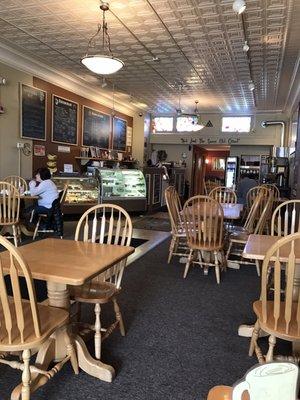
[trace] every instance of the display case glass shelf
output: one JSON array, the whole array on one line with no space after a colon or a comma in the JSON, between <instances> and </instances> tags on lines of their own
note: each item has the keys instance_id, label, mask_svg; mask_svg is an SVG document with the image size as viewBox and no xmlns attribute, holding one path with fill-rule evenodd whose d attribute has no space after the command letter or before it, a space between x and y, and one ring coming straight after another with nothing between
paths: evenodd
<instances>
[{"instance_id":1,"label":"display case glass shelf","mask_svg":"<svg viewBox=\"0 0 300 400\"><path fill-rule=\"evenodd\" d=\"M121 169L100 169L101 195L102 199L115 198L125 198L129 199L132 198L136 199L141 198L146 198L146 188L145 179L143 174L141 170Z\"/></svg>"},{"instance_id":2,"label":"display case glass shelf","mask_svg":"<svg viewBox=\"0 0 300 400\"><path fill-rule=\"evenodd\" d=\"M98 204L99 198L99 184L97 179L93 177L53 177L53 180L57 186L58 190L62 190L67 183L68 189L64 205L91 205Z\"/></svg>"}]
</instances>

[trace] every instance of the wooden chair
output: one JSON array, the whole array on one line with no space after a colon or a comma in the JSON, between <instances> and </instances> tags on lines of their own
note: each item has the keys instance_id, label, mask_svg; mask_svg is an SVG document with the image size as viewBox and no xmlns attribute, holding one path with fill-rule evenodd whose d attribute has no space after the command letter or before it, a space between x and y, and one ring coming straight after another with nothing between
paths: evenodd
<instances>
[{"instance_id":1,"label":"wooden chair","mask_svg":"<svg viewBox=\"0 0 300 400\"><path fill-rule=\"evenodd\" d=\"M5 182L0 182L0 225L2 234L10 228L12 229L12 235L6 236L8 238L13 238L16 247L21 238L21 234L19 226L20 199L19 193L16 187L9 183Z\"/></svg>"},{"instance_id":2,"label":"wooden chair","mask_svg":"<svg viewBox=\"0 0 300 400\"><path fill-rule=\"evenodd\" d=\"M54 233L54 229L40 229L40 225L43 220L47 223L48 220L51 219L52 213L53 210L50 209L49 212L51 214L46 214L44 213L38 214L38 220L35 227L33 236L33 240L35 240L39 232L40 233ZM63 192L62 190L59 194L59 201L60 211L61 213L61 208L65 201L67 194L68 187L67 183L64 187ZM34 211L33 209L31 216L31 222L34 216ZM61 240L63 236L62 232L58 232L60 233ZM53 208L53 204L52 207Z\"/></svg>"},{"instance_id":3,"label":"wooden chair","mask_svg":"<svg viewBox=\"0 0 300 400\"><path fill-rule=\"evenodd\" d=\"M72 366L76 375L78 372L78 367L76 354L67 330L69 314L66 310L36 303L36 298L35 291L29 268L18 249L11 244L6 238L0 236L0 245L10 253L10 266L9 274L4 274L0 254L0 353L1 351L0 363L22 371L22 400L30 400L30 393L35 389L31 388L31 373L43 376L38 386L45 384L48 380L58 372L67 361L71 360ZM30 359L31 355L48 340L53 333L58 329L62 329L65 338L67 353L67 357L54 366L51 370L47 371L43 370L40 366L30 366ZM20 290L19 275L24 277L29 300L22 299ZM19 356L20 351L22 355L23 362L11 360L11 355ZM12 295L7 294L10 286L12 289Z\"/></svg>"},{"instance_id":4,"label":"wooden chair","mask_svg":"<svg viewBox=\"0 0 300 400\"><path fill-rule=\"evenodd\" d=\"M241 258L243 249L247 241L250 234L263 234L265 228L267 223L267 219L269 215L273 205L273 198L269 191L268 195L267 200L263 191L261 191L257 196L252 205L243 228L242 229L232 233L229 237L229 246L227 251L226 258L228 263L239 264L251 264L251 261L243 261ZM260 269L258 259L255 263L257 270L258 277L260 275ZM232 251L233 244L240 248ZM239 257L239 259L233 259L229 257L234 255Z\"/></svg>"},{"instance_id":5,"label":"wooden chair","mask_svg":"<svg viewBox=\"0 0 300 400\"><path fill-rule=\"evenodd\" d=\"M27 183L25 179L19 176L7 176L7 177L3 179L3 181L11 184L17 188L20 193L20 189L23 188L23 192L28 191L28 187Z\"/></svg>"},{"instance_id":6,"label":"wooden chair","mask_svg":"<svg viewBox=\"0 0 300 400\"><path fill-rule=\"evenodd\" d=\"M246 212L249 213L252 206L255 200L259 194L263 194L266 198L268 197L270 192L269 191L267 187L263 186L256 186L252 188L247 192L246 201ZM264 207L264 205L262 201L260 208L260 211L261 213Z\"/></svg>"},{"instance_id":7,"label":"wooden chair","mask_svg":"<svg viewBox=\"0 0 300 400\"><path fill-rule=\"evenodd\" d=\"M280 192L278 188L275 184L264 184L260 186L265 187L268 189L272 191L274 199L274 202L278 201L278 200L280 197Z\"/></svg>"},{"instance_id":8,"label":"wooden chair","mask_svg":"<svg viewBox=\"0 0 300 400\"><path fill-rule=\"evenodd\" d=\"M126 264L126 259L113 266L104 273L98 276L83 286L78 288L73 291L73 296L80 309L80 303L95 304L95 324L92 328L94 329L95 357L100 360L101 354L101 341L108 337L115 328L119 327L122 336L125 336L125 330L121 312L116 298L121 290L121 282ZM125 246L130 246L132 235L132 223L129 215L124 209L116 205L110 204L103 204L92 207L83 214L78 223L76 228L75 237L76 241L80 240L103 244L102 243ZM101 305L109 302L113 303L116 319L114 323L106 329L101 329L100 315L101 311ZM88 221L90 216L93 221ZM101 331L104 331L104 335L101 335Z\"/></svg>"},{"instance_id":9,"label":"wooden chair","mask_svg":"<svg viewBox=\"0 0 300 400\"><path fill-rule=\"evenodd\" d=\"M276 338L292 342L300 341L300 302L298 293L294 293L294 279L296 265L295 254L295 247L300 246L300 232L284 237L275 243L267 252L264 258L262 267L261 286L261 298L253 303L253 308L256 315L257 319L253 332L249 352L250 357L255 352L258 359L259 363L269 362L273 360L274 347L276 343ZM270 335L269 340L269 348L265 357L262 352L258 344L258 336L261 329ZM268 282L270 268L274 277L274 289L273 300L268 300L269 286ZM284 262L280 257L280 252L284 246L288 249L286 259L289 260ZM282 264L285 264L285 277L281 273Z\"/></svg>"},{"instance_id":10,"label":"wooden chair","mask_svg":"<svg viewBox=\"0 0 300 400\"><path fill-rule=\"evenodd\" d=\"M198 261L193 261L194 263L202 265L200 267L209 266L214 266L215 268L216 279L218 284L220 283L220 265L218 255L223 256L224 235L223 234L223 221L224 219L222 206L215 200L210 197L198 195L193 197L186 201L183 208L183 214L186 232L187 244L190 249L184 273L184 278L186 277L195 252L198 254ZM214 255L214 263L210 262L204 261L203 252L207 252Z\"/></svg>"},{"instance_id":11,"label":"wooden chair","mask_svg":"<svg viewBox=\"0 0 300 400\"><path fill-rule=\"evenodd\" d=\"M273 213L271 221L271 236L286 236L294 233L300 231L300 220L299 216L300 208L300 200L290 200L281 204L277 207Z\"/></svg>"},{"instance_id":12,"label":"wooden chair","mask_svg":"<svg viewBox=\"0 0 300 400\"><path fill-rule=\"evenodd\" d=\"M212 189L208 196L214 199L220 203L232 204L236 204L237 202L237 197L235 192L231 189L224 186L219 186L213 189Z\"/></svg>"},{"instance_id":13,"label":"wooden chair","mask_svg":"<svg viewBox=\"0 0 300 400\"><path fill-rule=\"evenodd\" d=\"M186 256L186 252L180 252L179 250L187 249L186 244L186 235L185 231L183 218L182 213L182 208L179 196L176 190L173 186L169 186L165 191L165 195L166 203L171 224L171 230L172 238L169 249L168 262L169 264L173 255L184 257Z\"/></svg>"},{"instance_id":14,"label":"wooden chair","mask_svg":"<svg viewBox=\"0 0 300 400\"><path fill-rule=\"evenodd\" d=\"M210 390L208 395L207 400L232 400L232 394L233 388L229 386L215 386ZM250 398L247 392L245 392L242 396L241 400L250 400Z\"/></svg>"}]
</instances>

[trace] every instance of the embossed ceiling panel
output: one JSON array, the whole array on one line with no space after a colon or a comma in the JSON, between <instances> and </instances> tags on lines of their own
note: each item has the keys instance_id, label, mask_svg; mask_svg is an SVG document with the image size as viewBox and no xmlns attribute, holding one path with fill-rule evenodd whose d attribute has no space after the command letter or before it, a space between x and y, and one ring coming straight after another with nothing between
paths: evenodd
<instances>
[{"instance_id":1,"label":"embossed ceiling panel","mask_svg":"<svg viewBox=\"0 0 300 400\"><path fill-rule=\"evenodd\" d=\"M299 0L246 0L247 7L244 18L247 39L250 47L251 71L256 88L254 94L247 88L251 77L247 58L242 49L244 38L241 18L232 11L232 0L111 0L110 4L111 12L107 13L107 17L113 53L125 62L125 68L110 78L117 88L145 103L156 112L172 113L178 105L178 82L183 83L182 104L186 110L192 109L195 100L199 100L200 111L253 112L255 107L259 110L280 110L284 108L288 93L287 87L292 78L299 51ZM94 85L95 77L80 64L80 59L85 53L88 40L94 33L101 18L98 0L0 0L0 40L23 53L70 74L74 74ZM152 57L159 57L160 62L154 62Z\"/></svg>"}]
</instances>

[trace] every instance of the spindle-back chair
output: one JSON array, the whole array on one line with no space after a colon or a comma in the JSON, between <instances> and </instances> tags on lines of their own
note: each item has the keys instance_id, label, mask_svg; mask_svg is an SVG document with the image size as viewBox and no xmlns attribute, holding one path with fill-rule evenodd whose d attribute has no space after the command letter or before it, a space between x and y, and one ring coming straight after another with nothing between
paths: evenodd
<instances>
[{"instance_id":1,"label":"spindle-back chair","mask_svg":"<svg viewBox=\"0 0 300 400\"><path fill-rule=\"evenodd\" d=\"M209 196L210 197L214 199L220 203L231 204L236 204L237 202L237 197L235 191L231 189L224 186L219 186L215 188L210 191Z\"/></svg>"},{"instance_id":2,"label":"spindle-back chair","mask_svg":"<svg viewBox=\"0 0 300 400\"><path fill-rule=\"evenodd\" d=\"M0 182L0 226L2 229L2 234L10 228L12 229L12 235L5 236L8 238L13 238L15 246L18 246L18 243L21 237L21 234L19 226L20 199L20 195L16 187L11 184L7 182Z\"/></svg>"},{"instance_id":3,"label":"spindle-back chair","mask_svg":"<svg viewBox=\"0 0 300 400\"><path fill-rule=\"evenodd\" d=\"M11 184L16 187L20 194L21 194L21 191L25 192L28 191L28 185L25 179L19 176L12 175L4 178L3 181L4 181Z\"/></svg>"},{"instance_id":4,"label":"spindle-back chair","mask_svg":"<svg viewBox=\"0 0 300 400\"><path fill-rule=\"evenodd\" d=\"M271 236L286 236L300 231L300 215L299 217L300 209L300 200L289 200L279 205L274 211L272 216L271 225Z\"/></svg>"}]
</instances>

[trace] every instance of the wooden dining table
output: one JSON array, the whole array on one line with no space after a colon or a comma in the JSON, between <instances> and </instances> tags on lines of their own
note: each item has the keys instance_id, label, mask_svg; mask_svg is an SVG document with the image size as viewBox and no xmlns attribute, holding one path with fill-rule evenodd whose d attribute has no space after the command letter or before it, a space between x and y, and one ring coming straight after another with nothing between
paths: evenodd
<instances>
[{"instance_id":1,"label":"wooden dining table","mask_svg":"<svg viewBox=\"0 0 300 400\"><path fill-rule=\"evenodd\" d=\"M248 259L254 260L263 261L266 254L270 247L276 243L283 237L279 236L264 235L250 234L245 246L242 254L243 258ZM296 265L293 283L293 297L295 300L298 299L300 288L300 247L295 246ZM280 262L287 262L290 251L290 245L285 245L280 249L279 254L279 258ZM241 325L239 328L239 336L250 336L251 330L251 326L247 325ZM293 342L293 354L300 354L300 344L297 342Z\"/></svg>"},{"instance_id":2,"label":"wooden dining table","mask_svg":"<svg viewBox=\"0 0 300 400\"><path fill-rule=\"evenodd\" d=\"M47 285L48 299L48 305L69 310L70 306L70 297L69 286L80 286L100 274L127 257L134 252L135 248L126 246L112 245L78 241L49 238L18 247L18 250L25 260L34 279L46 281ZM113 367L91 357L81 337L78 335L74 337L76 345L79 367L89 374L99 379L110 383L114 379L115 372ZM64 340L60 333L55 333L55 343L50 341L40 349L37 355L37 363L47 368L51 361L62 359L66 354L66 350ZM9 272L9 252L0 253L4 272ZM39 376L33 376L32 391L36 390L39 386Z\"/></svg>"}]
</instances>

